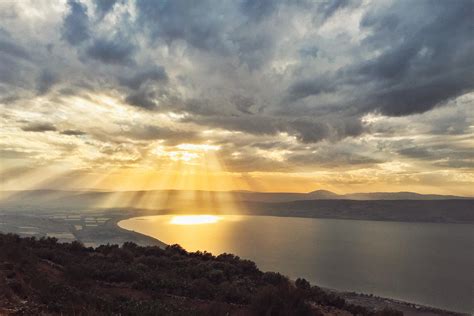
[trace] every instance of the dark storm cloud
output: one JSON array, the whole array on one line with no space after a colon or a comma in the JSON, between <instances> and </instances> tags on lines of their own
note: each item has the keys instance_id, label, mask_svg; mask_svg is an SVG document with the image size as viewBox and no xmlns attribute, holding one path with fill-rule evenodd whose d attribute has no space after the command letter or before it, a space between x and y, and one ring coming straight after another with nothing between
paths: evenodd
<instances>
[{"instance_id":1,"label":"dark storm cloud","mask_svg":"<svg viewBox=\"0 0 474 316\"><path fill-rule=\"evenodd\" d=\"M205 1L191 2L183 0L171 1L161 1L158 3L153 0L138 0L136 3L139 15L139 23L142 23L148 30L152 38L159 39L169 42L180 39L185 41L195 47L208 50L227 50L225 39L226 34L223 31L226 24L230 22L222 13L230 13L225 8L224 2Z\"/></svg>"},{"instance_id":2,"label":"dark storm cloud","mask_svg":"<svg viewBox=\"0 0 474 316\"><path fill-rule=\"evenodd\" d=\"M120 0L97 0L93 3L95 3L96 11L99 17L99 18L103 18L107 13L111 11L118 2L120 2Z\"/></svg>"},{"instance_id":3,"label":"dark storm cloud","mask_svg":"<svg viewBox=\"0 0 474 316\"><path fill-rule=\"evenodd\" d=\"M136 49L134 45L128 40L117 37L118 38L108 39L101 38L99 39L95 39L91 45L86 49L86 55L91 58L102 62L108 64L133 64L133 55Z\"/></svg>"},{"instance_id":4,"label":"dark storm cloud","mask_svg":"<svg viewBox=\"0 0 474 316\"><path fill-rule=\"evenodd\" d=\"M472 151L448 145L442 146L426 146L419 144L420 145L400 149L398 152L401 155L419 160L430 162L438 166L454 168L472 168L474 165L474 160Z\"/></svg>"},{"instance_id":5,"label":"dark storm cloud","mask_svg":"<svg viewBox=\"0 0 474 316\"><path fill-rule=\"evenodd\" d=\"M329 142L323 142L316 144L300 144L296 142L280 141L275 141L273 137L268 137L268 141L252 143L247 139L240 139L231 144L223 142L219 145L223 146L220 152L225 157L225 165L229 167L233 170L244 172L261 171L287 171L297 170L302 167L319 167L342 168L349 169L373 166L383 161L377 158L369 148L364 145L355 145L349 142L341 142L336 144ZM259 151L263 149L263 153Z\"/></svg>"},{"instance_id":6,"label":"dark storm cloud","mask_svg":"<svg viewBox=\"0 0 474 316\"><path fill-rule=\"evenodd\" d=\"M337 78L325 74L312 79L299 80L293 83L290 87L288 92L288 96L285 102L289 101L290 102L294 101L314 95L319 95L325 93L335 92L337 88Z\"/></svg>"},{"instance_id":7,"label":"dark storm cloud","mask_svg":"<svg viewBox=\"0 0 474 316\"><path fill-rule=\"evenodd\" d=\"M135 125L137 126L132 126L126 131L122 133L123 135L131 138L137 140L165 140L167 145L174 144L182 142L191 142L195 141L199 139L198 133L191 131L184 130L165 127L161 127L152 125L140 125L142 126Z\"/></svg>"},{"instance_id":8,"label":"dark storm cloud","mask_svg":"<svg viewBox=\"0 0 474 316\"><path fill-rule=\"evenodd\" d=\"M357 136L363 133L363 127L360 121L356 118L328 118L325 120L312 120L307 118L303 118L292 121L290 131L296 131L296 135L299 140L305 143L311 143L318 142L325 139L335 141L352 136Z\"/></svg>"},{"instance_id":9,"label":"dark storm cloud","mask_svg":"<svg viewBox=\"0 0 474 316\"><path fill-rule=\"evenodd\" d=\"M132 106L148 110L156 110L157 104L155 100L155 93L152 91L141 91L129 95L125 98L125 102Z\"/></svg>"},{"instance_id":10,"label":"dark storm cloud","mask_svg":"<svg viewBox=\"0 0 474 316\"><path fill-rule=\"evenodd\" d=\"M377 49L388 47L381 56L360 65L358 71L363 77L375 82L380 82L377 91L369 102L383 113L389 115L405 115L424 112L450 99L458 96L474 88L474 62L472 57L474 53L474 45L472 38L474 2L467 0L461 0L452 2L419 1L415 2L396 2L395 6L384 12L373 12L365 16L361 23L363 27L371 29L375 34L366 39L366 44L370 47ZM394 40L395 34L399 35L403 40ZM419 20L426 16L430 17L427 21Z\"/></svg>"},{"instance_id":11,"label":"dark storm cloud","mask_svg":"<svg viewBox=\"0 0 474 316\"><path fill-rule=\"evenodd\" d=\"M253 114L250 110L250 109L255 103L255 101L250 97L239 95L233 95L231 99L232 102L240 112L247 114Z\"/></svg>"},{"instance_id":12,"label":"dark storm cloud","mask_svg":"<svg viewBox=\"0 0 474 316\"><path fill-rule=\"evenodd\" d=\"M214 117L218 116L221 112L219 108L214 104L213 100L204 98L203 99L191 98L181 103L183 104L177 107L181 111L187 112L196 116L189 118L192 120L196 119L199 120L199 117Z\"/></svg>"},{"instance_id":13,"label":"dark storm cloud","mask_svg":"<svg viewBox=\"0 0 474 316\"><path fill-rule=\"evenodd\" d=\"M183 118L181 122L192 122L201 125L210 126L234 131L238 131L256 135L274 135L283 132L293 135L300 141L304 143L313 143L327 139L331 141L337 141L349 137L358 136L365 132L364 128L359 117L351 116L339 116L332 114L323 117L301 116L275 116L258 114L248 111L248 107L253 105L252 100L244 98L245 102L241 100L241 109L236 108L242 114L228 115L224 115L226 112L220 112L214 107L212 102L207 102L204 100L192 100L192 102L187 102L186 106L182 108L185 112L194 114ZM247 108L243 107L244 104Z\"/></svg>"},{"instance_id":14,"label":"dark storm cloud","mask_svg":"<svg viewBox=\"0 0 474 316\"><path fill-rule=\"evenodd\" d=\"M86 6L78 1L73 0L69 0L68 3L69 11L66 15L63 22L62 31L62 38L70 44L74 46L78 45L90 38L90 34L91 32L89 23L89 19Z\"/></svg>"},{"instance_id":15,"label":"dark storm cloud","mask_svg":"<svg viewBox=\"0 0 474 316\"><path fill-rule=\"evenodd\" d=\"M120 78L119 81L122 85L126 86L132 89L137 89L141 87L144 83L149 82L168 82L168 76L164 67L160 66L155 66L151 69L139 72L132 76L128 77Z\"/></svg>"},{"instance_id":16,"label":"dark storm cloud","mask_svg":"<svg viewBox=\"0 0 474 316\"><path fill-rule=\"evenodd\" d=\"M241 4L241 9L245 15L255 20L259 20L266 17L271 14L277 9L280 4L280 1L268 0L252 1L254 0L244 0Z\"/></svg>"},{"instance_id":17,"label":"dark storm cloud","mask_svg":"<svg viewBox=\"0 0 474 316\"><path fill-rule=\"evenodd\" d=\"M138 0L136 4L137 18L131 28L121 27L111 40L97 35L84 49L85 55L107 64L129 65L143 48L139 42L135 44L129 41L132 28L142 31L152 48L186 43L186 54L199 69L208 69L213 76L225 78L229 87L214 86L209 89L224 91L219 99L209 95L208 87L199 89L207 83L199 75L191 84L197 93L187 99L176 93L178 84L158 59L155 66L137 64L138 71L134 74L117 73L113 75L125 93L125 102L132 106L153 111L171 111L190 114L183 121L258 135L274 135L280 132L287 132L305 144L327 140L336 141L349 137L356 137L365 132L360 119L367 113L377 112L392 116L402 116L425 112L474 89L473 45L470 35L472 24L469 13L473 2L461 0L453 3L422 1L398 1L388 5L376 3L366 9L360 24L361 29L369 35L348 50L347 62L341 67L331 67L323 72L311 63L317 63L325 58L333 63L338 56L331 56L327 43L306 39L296 44L297 65L281 75L283 93L274 95L263 113L254 114L263 106L260 99L232 91L232 79L227 75L238 71L243 64L251 71L258 69L272 71L265 66L290 47L280 46L285 35L279 37L277 19L281 14L289 20L298 17L298 12L309 12L312 16L312 28L319 28L341 11L347 12L359 6L360 2L346 0L310 2L265 1L219 2L209 0L199 2ZM83 26L89 25L85 5L70 1L71 15L82 17ZM111 11L115 3L111 2L96 4L98 13ZM232 66L225 63L226 58L240 61ZM263 84L260 88L264 92L271 90ZM63 23L67 25L68 15Z\"/></svg>"},{"instance_id":18,"label":"dark storm cloud","mask_svg":"<svg viewBox=\"0 0 474 316\"><path fill-rule=\"evenodd\" d=\"M353 88L352 100L345 100L341 103L358 108L360 113L379 111L385 115L400 116L425 112L451 99L459 96L474 88L474 72L472 30L473 26L472 13L474 2L461 0L452 2L415 1L396 1L392 6L380 8L376 6L361 20L361 27L373 33L362 42L364 50L381 51L380 55L372 59L357 61L334 73L294 82L288 90L289 100L295 101L311 96L319 96L324 93L338 93L345 85Z\"/></svg>"},{"instance_id":19,"label":"dark storm cloud","mask_svg":"<svg viewBox=\"0 0 474 316\"><path fill-rule=\"evenodd\" d=\"M314 13L315 17L321 17L323 21L329 18L337 12L338 10L359 5L361 1L357 0L324 0L320 1L302 0L291 1L287 0L259 0L261 1L244 0L241 4L241 9L243 13L253 21L259 21L263 20L272 14L273 14L279 10L285 10L289 7L295 7L303 11L310 11Z\"/></svg>"},{"instance_id":20,"label":"dark storm cloud","mask_svg":"<svg viewBox=\"0 0 474 316\"><path fill-rule=\"evenodd\" d=\"M399 154L414 158L420 158L424 159L428 158L432 156L432 153L428 150L425 148L420 147L416 146L418 147L410 147L402 149L401 148L398 152Z\"/></svg>"},{"instance_id":21,"label":"dark storm cloud","mask_svg":"<svg viewBox=\"0 0 474 316\"><path fill-rule=\"evenodd\" d=\"M53 124L47 123L32 123L28 125L23 127L22 128L23 131L32 132L42 132L55 131L57 130L55 126Z\"/></svg>"},{"instance_id":22,"label":"dark storm cloud","mask_svg":"<svg viewBox=\"0 0 474 316\"><path fill-rule=\"evenodd\" d=\"M247 155L233 160L235 167L251 169L254 150L294 150L293 164L331 164L332 154L339 165L373 163L360 148L350 147L326 154L285 147L279 141L290 136L295 144L306 147L340 143L368 134L387 138L410 134L448 136L468 134L472 125L472 113L466 110L437 116L418 115L407 118L402 117L426 112L474 89L474 45L472 39L472 1L458 0L450 2L425 0L413 1L374 2L359 7L360 1L337 0L333 1L221 1L211 0L197 1L113 0L91 1L69 0L60 23L48 25L46 35L30 34L23 29L15 37L0 28L0 100L11 102L19 95L42 95L45 102L60 102L74 95L101 106L98 93L122 102L133 115L154 117L159 113L173 112L182 116L172 117L178 126L174 129L149 125L150 121L121 132L117 139L136 143L162 139L171 142L200 140L198 133L181 130L181 124L202 130L215 129L243 132L233 139L215 137L215 143L245 146L241 139L247 137L258 138L261 147L246 148ZM396 155L428 161L442 150L425 149L417 154L402 146L391 148ZM362 122L367 113L395 116L370 125ZM56 131L55 126L46 124L32 124L24 127L25 131ZM104 143L116 137L105 132L98 136L85 128L90 138L99 137ZM85 136L78 125L78 130L60 130L57 135ZM62 37L63 43L53 42L60 36L50 36L55 29ZM261 168L268 163L269 157L253 164ZM460 165L454 157L460 151L453 151L449 159ZM25 47L42 47L33 52ZM46 121L55 123L54 118L47 117ZM278 168L289 165L278 162Z\"/></svg>"},{"instance_id":23,"label":"dark storm cloud","mask_svg":"<svg viewBox=\"0 0 474 316\"><path fill-rule=\"evenodd\" d=\"M215 55L226 57L236 57L241 63L246 65L251 69L257 69L270 58L274 47L274 33L269 32L267 28L260 29L255 24L256 22L248 14L261 14L267 10L269 15L275 10L266 7L274 5L269 1L259 2L251 5L242 4L243 10L239 10L239 2L214 1L210 0L191 2L185 0L169 1L161 1L158 6L155 0L138 0L136 5L139 13L138 24L142 26L148 33L152 42L156 43L163 42L170 44L181 41L194 48ZM260 13L246 9L249 6L255 6ZM275 7L279 5L275 0Z\"/></svg>"}]
</instances>

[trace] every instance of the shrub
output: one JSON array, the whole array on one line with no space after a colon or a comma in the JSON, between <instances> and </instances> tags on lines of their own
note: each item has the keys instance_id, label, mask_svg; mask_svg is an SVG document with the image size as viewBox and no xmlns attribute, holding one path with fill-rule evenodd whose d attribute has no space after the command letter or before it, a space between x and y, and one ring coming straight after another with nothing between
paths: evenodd
<instances>
[{"instance_id":1,"label":"shrub","mask_svg":"<svg viewBox=\"0 0 474 316\"><path fill-rule=\"evenodd\" d=\"M274 285L278 285L283 283L287 283L288 281L288 279L284 276L279 273L273 272L265 272L262 278L263 281L270 284Z\"/></svg>"},{"instance_id":2,"label":"shrub","mask_svg":"<svg viewBox=\"0 0 474 316\"><path fill-rule=\"evenodd\" d=\"M302 278L297 278L295 282L295 286L299 289L304 290L310 290L311 288L311 287L310 283L306 280Z\"/></svg>"}]
</instances>

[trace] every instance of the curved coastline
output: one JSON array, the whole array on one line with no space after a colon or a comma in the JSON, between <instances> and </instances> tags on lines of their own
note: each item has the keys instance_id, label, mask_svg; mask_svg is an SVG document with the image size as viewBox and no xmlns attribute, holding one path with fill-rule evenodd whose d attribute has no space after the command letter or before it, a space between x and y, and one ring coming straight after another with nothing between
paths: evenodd
<instances>
[{"instance_id":1,"label":"curved coastline","mask_svg":"<svg viewBox=\"0 0 474 316\"><path fill-rule=\"evenodd\" d=\"M324 287L323 288L327 291L338 294L349 302L370 308L380 308L387 307L399 310L406 314L413 315L427 316L436 315L470 315L469 313L459 312L444 309L427 305L396 299L378 296L371 294L359 293L348 290L342 290ZM120 222L128 220L141 218L149 216L184 215L182 214L170 213L153 214L149 214L138 216L124 217L115 219L113 223L118 230L133 234L148 239L152 239L156 242L158 242L160 247L165 247L169 245L155 237L133 230L129 230L120 226ZM280 216L259 214L253 216L264 216L287 217L291 216ZM294 218L306 218L296 216Z\"/></svg>"}]
</instances>

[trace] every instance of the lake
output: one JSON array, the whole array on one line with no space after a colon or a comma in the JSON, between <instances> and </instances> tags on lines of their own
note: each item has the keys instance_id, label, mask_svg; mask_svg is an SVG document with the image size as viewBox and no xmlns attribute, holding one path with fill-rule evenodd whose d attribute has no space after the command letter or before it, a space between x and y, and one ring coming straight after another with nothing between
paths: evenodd
<instances>
[{"instance_id":1,"label":"lake","mask_svg":"<svg viewBox=\"0 0 474 316\"><path fill-rule=\"evenodd\" d=\"M262 271L277 271L292 278L303 277L315 285L341 290L354 291L381 296L463 312L473 312L474 282L474 225L464 224L409 223L393 222L341 220L285 217L227 215L223 216L205 215L198 216L165 215L132 218L119 222L120 227L156 238L168 244L179 244L189 251L205 250L216 255L224 252L231 253L256 262Z\"/></svg>"}]
</instances>

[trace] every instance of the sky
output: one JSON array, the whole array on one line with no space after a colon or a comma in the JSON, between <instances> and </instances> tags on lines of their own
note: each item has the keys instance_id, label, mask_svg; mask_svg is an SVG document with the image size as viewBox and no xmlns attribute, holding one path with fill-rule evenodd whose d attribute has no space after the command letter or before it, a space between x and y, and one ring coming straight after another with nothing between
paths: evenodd
<instances>
[{"instance_id":1,"label":"sky","mask_svg":"<svg viewBox=\"0 0 474 316\"><path fill-rule=\"evenodd\" d=\"M302 192L325 189L340 193L379 191L413 191L423 193L474 195L474 0L439 1L297 0L184 1L124 0L15 1L3 0L0 4L0 190L17 190L46 188L69 189L126 190L172 189L281 191Z\"/></svg>"}]
</instances>

